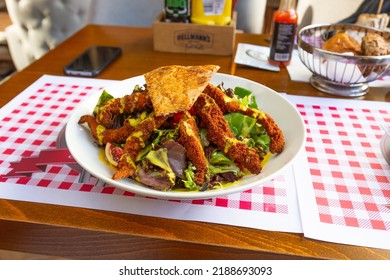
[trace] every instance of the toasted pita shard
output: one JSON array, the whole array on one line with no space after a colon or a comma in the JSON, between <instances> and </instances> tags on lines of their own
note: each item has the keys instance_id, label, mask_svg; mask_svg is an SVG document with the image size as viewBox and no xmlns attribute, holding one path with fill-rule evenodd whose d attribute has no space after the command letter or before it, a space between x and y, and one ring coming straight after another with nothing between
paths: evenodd
<instances>
[{"instance_id":1,"label":"toasted pita shard","mask_svg":"<svg viewBox=\"0 0 390 280\"><path fill-rule=\"evenodd\" d=\"M174 65L161 67L145 74L144 75L147 87L154 109L156 116L162 116L174 113L189 110L208 84L212 76L218 71L220 67L216 65L188 66L180 66Z\"/></svg>"}]
</instances>

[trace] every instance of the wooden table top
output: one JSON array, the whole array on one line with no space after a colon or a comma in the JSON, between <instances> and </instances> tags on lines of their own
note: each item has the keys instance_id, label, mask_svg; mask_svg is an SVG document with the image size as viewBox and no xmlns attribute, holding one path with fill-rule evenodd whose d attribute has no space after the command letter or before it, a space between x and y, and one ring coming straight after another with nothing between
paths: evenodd
<instances>
[{"instance_id":1,"label":"wooden table top","mask_svg":"<svg viewBox=\"0 0 390 280\"><path fill-rule=\"evenodd\" d=\"M0 199L0 249L18 251L77 259L313 259L390 259L390 250L384 250L330 243L309 239L300 234L277 232L192 221L185 221L63 206ZM291 81L285 69L277 73L233 64L233 56L196 55L172 53L154 52L153 47L152 29L90 25L83 29L22 71L15 74L7 81L0 85L0 106L4 105L43 74L63 75L63 68L66 64L91 45L111 45L121 47L124 54L96 78L120 80L142 74L160 66L176 64L185 65L216 64L221 66L220 72L244 77L261 83L277 91L306 96L334 97L315 90L310 84ZM369 93L359 99L383 101L390 101L390 88L372 88ZM249 34L237 34L235 41L256 44L266 44L264 36Z\"/></svg>"}]
</instances>

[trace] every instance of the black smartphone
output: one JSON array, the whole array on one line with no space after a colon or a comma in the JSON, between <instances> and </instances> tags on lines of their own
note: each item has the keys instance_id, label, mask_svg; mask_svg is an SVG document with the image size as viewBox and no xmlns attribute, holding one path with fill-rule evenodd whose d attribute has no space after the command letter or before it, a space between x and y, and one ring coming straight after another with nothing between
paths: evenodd
<instances>
[{"instance_id":1,"label":"black smartphone","mask_svg":"<svg viewBox=\"0 0 390 280\"><path fill-rule=\"evenodd\" d=\"M96 76L99 74L112 62L121 54L121 49L117 47L105 46L92 46L84 52L64 68L64 72L68 75L83 76L90 76L88 77Z\"/></svg>"}]
</instances>

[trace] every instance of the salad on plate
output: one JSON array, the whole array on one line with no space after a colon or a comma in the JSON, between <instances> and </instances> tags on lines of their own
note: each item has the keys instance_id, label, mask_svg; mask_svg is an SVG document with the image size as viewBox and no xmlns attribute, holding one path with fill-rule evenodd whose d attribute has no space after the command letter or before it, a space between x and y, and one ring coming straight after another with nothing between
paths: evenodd
<instances>
[{"instance_id":1,"label":"salad on plate","mask_svg":"<svg viewBox=\"0 0 390 280\"><path fill-rule=\"evenodd\" d=\"M79 124L87 124L96 144L104 150L104 162L114 167L112 179L130 178L156 190L167 191L205 191L225 187L250 174L260 174L269 157L282 152L285 146L283 133L270 115L260 110L251 91L243 87L225 88L223 83L216 85L210 84L210 79L220 68L215 65L191 66L172 65L158 68L144 75L146 84L134 86L131 94L115 98L107 90L103 91L92 113L80 117Z\"/></svg>"}]
</instances>

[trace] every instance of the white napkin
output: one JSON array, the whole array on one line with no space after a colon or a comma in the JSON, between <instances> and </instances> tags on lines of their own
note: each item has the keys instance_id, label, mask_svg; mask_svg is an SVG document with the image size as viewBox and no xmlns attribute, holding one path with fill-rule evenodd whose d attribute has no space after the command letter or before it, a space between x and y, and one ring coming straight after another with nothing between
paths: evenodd
<instances>
[{"instance_id":1,"label":"white napkin","mask_svg":"<svg viewBox=\"0 0 390 280\"><path fill-rule=\"evenodd\" d=\"M237 49L235 57L235 63L249 66L267 70L279 72L280 70L279 66L274 66L268 63L268 59L270 48L266 47L250 44L239 43Z\"/></svg>"},{"instance_id":2,"label":"white napkin","mask_svg":"<svg viewBox=\"0 0 390 280\"><path fill-rule=\"evenodd\" d=\"M295 81L304 82L309 82L312 75L312 73L301 61L299 57L298 52L297 50L293 50L292 54L292 58L290 63L291 64L286 67L289 74L291 80Z\"/></svg>"},{"instance_id":3,"label":"white napkin","mask_svg":"<svg viewBox=\"0 0 390 280\"><path fill-rule=\"evenodd\" d=\"M291 80L301 82L310 82L310 80L312 73L302 62L299 57L298 50L293 50L291 62L289 66L287 66L287 70L289 74ZM339 67L338 71L335 75L335 72L332 72L332 69L335 69L334 63L328 66L328 73L331 77L339 75L340 77L343 75L343 71L346 71L348 73L353 73L354 79L360 82L364 82L363 78L359 78L361 73L354 71L354 67L350 65L347 65L346 69ZM375 81L369 83L369 86L374 87L390 87L390 72L389 74ZM325 69L321 69L324 74L326 71ZM316 62L315 65L319 65ZM349 77L351 75L345 75Z\"/></svg>"}]
</instances>

